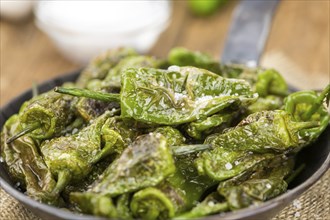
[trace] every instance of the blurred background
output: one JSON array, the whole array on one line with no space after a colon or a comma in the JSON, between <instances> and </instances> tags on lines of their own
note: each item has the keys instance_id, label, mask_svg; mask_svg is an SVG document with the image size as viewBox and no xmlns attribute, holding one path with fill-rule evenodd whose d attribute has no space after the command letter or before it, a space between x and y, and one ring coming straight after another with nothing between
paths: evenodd
<instances>
[{"instance_id":1,"label":"blurred background","mask_svg":"<svg viewBox=\"0 0 330 220\"><path fill-rule=\"evenodd\" d=\"M171 47L182 46L194 50L206 52L217 58L221 55L235 8L240 2L235 0L195 1L191 3L187 1L44 1L7 1L1 0L1 25L0 29L1 45L1 89L0 104L1 106L28 88L34 83L40 83L48 79L82 68L91 57L102 51L113 47L129 45L135 47L141 52L165 58ZM330 0L281 0L274 16L270 32L260 64L265 67L272 67L281 72L290 85L300 89L320 89L330 82L330 38L329 34L330 18Z\"/></svg>"}]
</instances>

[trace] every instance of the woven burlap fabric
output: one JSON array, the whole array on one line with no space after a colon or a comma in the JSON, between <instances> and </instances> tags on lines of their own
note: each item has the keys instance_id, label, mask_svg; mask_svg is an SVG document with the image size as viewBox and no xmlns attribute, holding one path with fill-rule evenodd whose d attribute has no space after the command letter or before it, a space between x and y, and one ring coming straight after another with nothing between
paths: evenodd
<instances>
[{"instance_id":1,"label":"woven burlap fabric","mask_svg":"<svg viewBox=\"0 0 330 220\"><path fill-rule=\"evenodd\" d=\"M306 192L299 198L294 201L277 215L273 220L301 219L302 220L330 220L330 170L328 170L324 176L310 189ZM1 189L0 190L0 220L41 220L10 196Z\"/></svg>"}]
</instances>

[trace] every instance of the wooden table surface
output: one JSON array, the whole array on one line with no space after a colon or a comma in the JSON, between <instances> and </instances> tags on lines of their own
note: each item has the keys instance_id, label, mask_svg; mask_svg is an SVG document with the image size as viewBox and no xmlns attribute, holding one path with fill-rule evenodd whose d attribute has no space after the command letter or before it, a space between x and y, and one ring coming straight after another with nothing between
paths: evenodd
<instances>
[{"instance_id":1,"label":"wooden table surface","mask_svg":"<svg viewBox=\"0 0 330 220\"><path fill-rule=\"evenodd\" d=\"M261 60L261 65L278 69L291 84L299 88L314 89L320 89L330 82L329 69L329 50L330 0L282 0L275 15L267 44ZM72 63L61 56L47 36L38 30L31 19L25 23L15 24L1 19L1 88L0 105L2 106L14 97L30 87L33 82L37 83L71 71L77 69L79 65ZM158 56L166 56L169 49L175 46L183 46L195 50L205 51L216 57L220 56L231 20L233 10L238 2L230 1L213 16L205 18L198 18L191 15L188 10L184 1L176 1L173 5L173 17L170 26L161 36L150 52Z\"/></svg>"}]
</instances>

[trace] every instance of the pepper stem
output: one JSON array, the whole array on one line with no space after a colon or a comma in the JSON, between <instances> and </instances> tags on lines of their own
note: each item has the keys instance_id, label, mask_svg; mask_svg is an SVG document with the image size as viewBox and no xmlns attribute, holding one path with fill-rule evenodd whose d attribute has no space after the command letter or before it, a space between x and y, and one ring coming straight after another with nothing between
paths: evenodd
<instances>
[{"instance_id":1,"label":"pepper stem","mask_svg":"<svg viewBox=\"0 0 330 220\"><path fill-rule=\"evenodd\" d=\"M317 99L309 109L302 115L302 119L304 120L308 120L319 108L323 103L324 99L326 99L328 103L329 102L330 96L330 83L321 93ZM328 104L329 106L329 103Z\"/></svg>"},{"instance_id":2,"label":"pepper stem","mask_svg":"<svg viewBox=\"0 0 330 220\"><path fill-rule=\"evenodd\" d=\"M306 166L306 164L301 164L297 169L293 171L291 175L286 179L285 180L288 185L301 173Z\"/></svg>"},{"instance_id":3,"label":"pepper stem","mask_svg":"<svg viewBox=\"0 0 330 220\"><path fill-rule=\"evenodd\" d=\"M197 144L195 145L190 145L174 146L172 147L172 151L175 156L177 156L189 154L197 152L206 150L211 148L213 146L209 144Z\"/></svg>"},{"instance_id":4,"label":"pepper stem","mask_svg":"<svg viewBox=\"0 0 330 220\"><path fill-rule=\"evenodd\" d=\"M313 128L316 127L320 126L320 123L317 121L309 121L305 122L291 122L290 124L290 128L295 131L299 131L303 129Z\"/></svg>"},{"instance_id":5,"label":"pepper stem","mask_svg":"<svg viewBox=\"0 0 330 220\"><path fill-rule=\"evenodd\" d=\"M114 102L119 102L120 100L120 94L116 94L100 92L84 89L72 88L56 87L55 86L54 91L59 93L66 94L79 97L84 97L102 101L109 102L116 101Z\"/></svg>"},{"instance_id":6,"label":"pepper stem","mask_svg":"<svg viewBox=\"0 0 330 220\"><path fill-rule=\"evenodd\" d=\"M68 184L70 180L70 173L67 171L60 171L58 174L57 182L55 187L52 192L53 194L57 194L61 192Z\"/></svg>"},{"instance_id":7,"label":"pepper stem","mask_svg":"<svg viewBox=\"0 0 330 220\"><path fill-rule=\"evenodd\" d=\"M11 138L7 139L6 143L9 144L15 140L37 129L38 128L40 128L40 123L38 122L36 122L28 126L24 129L18 133L13 135Z\"/></svg>"}]
</instances>

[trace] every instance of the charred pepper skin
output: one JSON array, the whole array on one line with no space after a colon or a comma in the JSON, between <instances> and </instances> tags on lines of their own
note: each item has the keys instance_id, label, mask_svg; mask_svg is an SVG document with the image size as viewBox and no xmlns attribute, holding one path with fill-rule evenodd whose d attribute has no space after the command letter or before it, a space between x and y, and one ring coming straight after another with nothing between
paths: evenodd
<instances>
[{"instance_id":1,"label":"charred pepper skin","mask_svg":"<svg viewBox=\"0 0 330 220\"><path fill-rule=\"evenodd\" d=\"M12 179L19 184L21 188L26 189L27 195L38 201L57 206L61 204L61 199L58 194L52 192L57 184L38 150L38 146L32 138L28 136L20 137L8 145L4 140L22 128L19 120L19 116L16 114L9 118L6 122L1 133L1 156L5 162Z\"/></svg>"},{"instance_id":2,"label":"charred pepper skin","mask_svg":"<svg viewBox=\"0 0 330 220\"><path fill-rule=\"evenodd\" d=\"M112 93L119 93L121 86L121 75L124 70L128 68L134 67L138 68L143 67L152 67L157 68L162 65L164 61L157 59L153 57L145 56L129 56L122 59L114 66L109 71L106 76L103 80L97 79L92 80L88 83L87 88L94 91L102 91ZM120 107L118 103L114 102L107 103L100 101L87 98L81 98L77 105L77 110L80 115L87 121L94 119L100 115L104 113L104 111L114 109L119 109Z\"/></svg>"},{"instance_id":3,"label":"charred pepper skin","mask_svg":"<svg viewBox=\"0 0 330 220\"><path fill-rule=\"evenodd\" d=\"M303 129L311 129L318 126L318 122L296 122L290 114L282 110L275 110L273 111L264 111L255 113L250 115L244 119L235 127L222 134L215 134L208 137L205 141L206 144L211 144L214 146L221 147L232 150L244 150L261 153L272 152L287 152L300 146L302 140L299 134Z\"/></svg>"},{"instance_id":4,"label":"charred pepper skin","mask_svg":"<svg viewBox=\"0 0 330 220\"><path fill-rule=\"evenodd\" d=\"M153 133L141 136L127 148L123 152L120 157L111 164L91 190L91 192L104 194L112 197L120 195L120 194L132 192L150 186L154 186L158 184L170 175L174 173L175 169L174 160L170 149L167 144L166 140L162 135Z\"/></svg>"},{"instance_id":5,"label":"charred pepper skin","mask_svg":"<svg viewBox=\"0 0 330 220\"><path fill-rule=\"evenodd\" d=\"M205 175L209 176L212 180L222 181L233 177L257 168L266 164L276 156L271 153L266 153L262 154L258 153L254 153L250 151L245 151L231 150L227 148L221 147L217 147L212 150L203 152L195 161L195 165L200 175Z\"/></svg>"},{"instance_id":6,"label":"charred pepper skin","mask_svg":"<svg viewBox=\"0 0 330 220\"><path fill-rule=\"evenodd\" d=\"M68 184L80 181L90 173L92 166L103 158L111 154L120 154L123 149L129 144L127 142L130 137L126 135L131 132L134 133L134 130L129 130L123 135L118 132L119 128L114 126L116 122L114 118L111 118L111 112L107 112L98 118L90 125L81 130L76 134L53 139L48 142L44 142L41 147L41 151L49 168L53 175L57 177L57 184L56 191L61 192Z\"/></svg>"}]
</instances>

